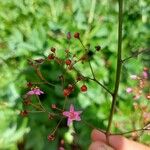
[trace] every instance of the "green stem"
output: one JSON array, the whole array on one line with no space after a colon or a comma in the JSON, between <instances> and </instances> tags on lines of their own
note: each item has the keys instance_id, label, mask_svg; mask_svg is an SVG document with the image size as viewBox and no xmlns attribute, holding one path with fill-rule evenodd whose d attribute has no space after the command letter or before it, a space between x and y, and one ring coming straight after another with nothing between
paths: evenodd
<instances>
[{"instance_id":1,"label":"green stem","mask_svg":"<svg viewBox=\"0 0 150 150\"><path fill-rule=\"evenodd\" d=\"M145 52L149 52L148 51L150 52L150 49L149 48L145 48L145 49L140 50L142 51L137 50L130 56L122 60L122 64L123 63L128 60L132 58L136 57L141 54Z\"/></svg>"},{"instance_id":2,"label":"green stem","mask_svg":"<svg viewBox=\"0 0 150 150\"><path fill-rule=\"evenodd\" d=\"M92 78L86 77L89 79L94 81L98 84L104 89L111 95L113 95L113 93L106 87L95 78L94 79Z\"/></svg>"},{"instance_id":3,"label":"green stem","mask_svg":"<svg viewBox=\"0 0 150 150\"><path fill-rule=\"evenodd\" d=\"M84 76L81 72L74 67L73 69L79 74L83 77L85 77L83 78L87 80L88 79L95 82L99 85L111 95L113 94L109 89L95 78L92 78Z\"/></svg>"},{"instance_id":4,"label":"green stem","mask_svg":"<svg viewBox=\"0 0 150 150\"><path fill-rule=\"evenodd\" d=\"M48 112L47 111L43 105L42 104L40 99L38 95L36 95L36 97L38 100L38 102L40 106L44 112Z\"/></svg>"},{"instance_id":5,"label":"green stem","mask_svg":"<svg viewBox=\"0 0 150 150\"><path fill-rule=\"evenodd\" d=\"M63 117L62 117L55 128L54 129L51 134L53 134L54 135L57 130L57 129L62 121L63 119Z\"/></svg>"},{"instance_id":6,"label":"green stem","mask_svg":"<svg viewBox=\"0 0 150 150\"><path fill-rule=\"evenodd\" d=\"M146 131L150 131L150 129L143 128L139 129L136 129L131 131L120 133L115 134L117 133L113 134L110 135L122 135L129 134L134 132L138 132L142 131L140 132Z\"/></svg>"},{"instance_id":7,"label":"green stem","mask_svg":"<svg viewBox=\"0 0 150 150\"><path fill-rule=\"evenodd\" d=\"M119 14L118 18L119 20L118 35L118 47L117 62L117 68L116 75L115 86L114 91L112 97L112 102L111 109L110 113L109 120L106 132L107 140L108 138L109 133L110 135L110 130L112 122L113 117L116 104L117 96L119 87L121 72L122 63L121 59L122 55L122 30L123 14L123 0L119 0Z\"/></svg>"},{"instance_id":8,"label":"green stem","mask_svg":"<svg viewBox=\"0 0 150 150\"><path fill-rule=\"evenodd\" d=\"M93 78L95 79L94 71L93 70L90 60L88 62ZM88 52L81 39L79 37L79 40L82 46L86 53L86 56Z\"/></svg>"}]
</instances>

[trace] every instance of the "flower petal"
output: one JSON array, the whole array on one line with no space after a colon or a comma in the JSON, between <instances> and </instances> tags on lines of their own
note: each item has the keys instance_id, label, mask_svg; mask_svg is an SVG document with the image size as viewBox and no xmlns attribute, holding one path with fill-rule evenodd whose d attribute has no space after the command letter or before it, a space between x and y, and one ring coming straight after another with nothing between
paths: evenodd
<instances>
[{"instance_id":1,"label":"flower petal","mask_svg":"<svg viewBox=\"0 0 150 150\"><path fill-rule=\"evenodd\" d=\"M81 119L79 115L76 115L75 120L80 121Z\"/></svg>"},{"instance_id":2,"label":"flower petal","mask_svg":"<svg viewBox=\"0 0 150 150\"><path fill-rule=\"evenodd\" d=\"M36 95L40 95L44 93L44 92L39 89L34 89L34 94Z\"/></svg>"},{"instance_id":3,"label":"flower petal","mask_svg":"<svg viewBox=\"0 0 150 150\"><path fill-rule=\"evenodd\" d=\"M40 90L40 93L43 94L44 94L44 92Z\"/></svg>"},{"instance_id":4,"label":"flower petal","mask_svg":"<svg viewBox=\"0 0 150 150\"><path fill-rule=\"evenodd\" d=\"M143 71L143 75L144 79L147 79L148 77L148 72L147 71Z\"/></svg>"},{"instance_id":5,"label":"flower petal","mask_svg":"<svg viewBox=\"0 0 150 150\"><path fill-rule=\"evenodd\" d=\"M70 112L67 111L63 112L63 114L64 116L69 117L70 116Z\"/></svg>"},{"instance_id":6,"label":"flower petal","mask_svg":"<svg viewBox=\"0 0 150 150\"><path fill-rule=\"evenodd\" d=\"M28 92L27 95L33 95L34 94L34 90L33 92L32 90Z\"/></svg>"}]
</instances>

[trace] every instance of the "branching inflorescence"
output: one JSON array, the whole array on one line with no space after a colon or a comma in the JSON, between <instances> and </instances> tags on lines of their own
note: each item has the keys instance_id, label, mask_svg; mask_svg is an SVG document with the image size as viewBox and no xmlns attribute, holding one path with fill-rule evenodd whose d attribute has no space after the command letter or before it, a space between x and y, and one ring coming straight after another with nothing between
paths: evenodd
<instances>
[{"instance_id":1,"label":"branching inflorescence","mask_svg":"<svg viewBox=\"0 0 150 150\"><path fill-rule=\"evenodd\" d=\"M78 82L82 82L82 84L80 88L81 93L85 93L89 90L86 84L87 79L95 82L100 86L107 92L110 94L112 94L103 84L98 81L94 74L94 72L91 64L90 61L89 49L88 49L84 46L82 41L78 32L74 33L74 38L77 39L82 46L84 50L83 54L81 56L77 57L76 55L72 54L69 48L68 48L64 51L65 55L65 59L59 58L56 53L57 49L51 46L50 53L45 59L42 58L34 60L28 60L30 65L31 65L40 79L42 81L38 82L29 82L28 81L27 86L30 90L23 96L23 104L26 106L32 106L34 110L28 110L26 109L21 111L20 114L22 116L27 116L31 113L45 113L48 115L48 119L53 119L56 117L60 117L60 120L54 129L48 136L48 140L50 141L55 139L55 135L58 128L64 118L67 118L67 123L68 127L73 121L79 121L81 120L80 115L82 115L82 111L76 111L74 105L70 103L70 108L71 109L67 110L66 105L68 101L69 97L74 91ZM51 112L45 108L40 99L40 95L46 94L43 89L39 89L41 84L45 84L51 87L51 88L55 88L55 84L50 82L45 78L40 69L40 66L44 64L46 62L54 62L63 67L66 69L66 72L73 71L76 73L76 78L73 82L66 85L66 83L67 83L65 74L60 75L58 79L63 90L62 89L62 94L64 97L64 103L62 107L63 108L57 108L59 107L55 104L51 104L51 109L55 112ZM92 77L87 77L82 74L76 67L77 62L78 63L84 63L82 62L87 62L89 66L91 73ZM72 37L71 36L71 32L67 33L67 38L69 44ZM98 45L96 46L95 47L95 52L99 52L102 48ZM32 102L32 97L35 97L37 100L36 104Z\"/></svg>"}]
</instances>

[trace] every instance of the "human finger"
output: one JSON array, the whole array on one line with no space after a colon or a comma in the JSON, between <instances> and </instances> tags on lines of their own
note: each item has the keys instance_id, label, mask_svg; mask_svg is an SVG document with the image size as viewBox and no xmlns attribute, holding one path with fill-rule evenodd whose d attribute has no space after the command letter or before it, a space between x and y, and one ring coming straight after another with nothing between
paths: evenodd
<instances>
[{"instance_id":1,"label":"human finger","mask_svg":"<svg viewBox=\"0 0 150 150\"><path fill-rule=\"evenodd\" d=\"M115 150L113 148L109 146L104 143L99 141L94 141L96 142L92 142L89 148L89 150Z\"/></svg>"}]
</instances>

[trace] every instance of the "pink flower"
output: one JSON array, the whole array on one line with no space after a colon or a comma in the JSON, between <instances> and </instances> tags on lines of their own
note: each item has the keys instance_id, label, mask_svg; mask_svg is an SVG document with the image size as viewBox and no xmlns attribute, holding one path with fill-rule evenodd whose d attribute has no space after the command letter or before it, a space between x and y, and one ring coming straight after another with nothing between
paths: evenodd
<instances>
[{"instance_id":1,"label":"pink flower","mask_svg":"<svg viewBox=\"0 0 150 150\"><path fill-rule=\"evenodd\" d=\"M37 87L32 89L30 89L32 90L28 92L27 95L40 95L45 93L42 91Z\"/></svg>"},{"instance_id":2,"label":"pink flower","mask_svg":"<svg viewBox=\"0 0 150 150\"><path fill-rule=\"evenodd\" d=\"M147 71L143 71L143 78L146 79L148 78L148 72Z\"/></svg>"},{"instance_id":3,"label":"pink flower","mask_svg":"<svg viewBox=\"0 0 150 150\"><path fill-rule=\"evenodd\" d=\"M127 93L131 93L133 91L132 88L128 87L126 90Z\"/></svg>"},{"instance_id":4,"label":"pink flower","mask_svg":"<svg viewBox=\"0 0 150 150\"><path fill-rule=\"evenodd\" d=\"M63 114L64 116L68 117L67 123L68 127L74 120L79 121L81 120L80 115L82 112L83 111L76 111L75 112L74 107L71 103L70 108L70 110L68 111L64 111Z\"/></svg>"}]
</instances>

